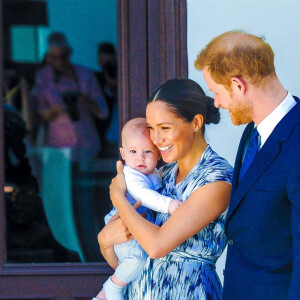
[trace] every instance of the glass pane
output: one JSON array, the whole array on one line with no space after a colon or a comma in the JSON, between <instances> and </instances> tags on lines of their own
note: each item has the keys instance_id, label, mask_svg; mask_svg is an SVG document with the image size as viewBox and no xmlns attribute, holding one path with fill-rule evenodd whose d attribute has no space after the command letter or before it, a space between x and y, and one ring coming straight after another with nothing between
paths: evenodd
<instances>
[{"instance_id":1,"label":"glass pane","mask_svg":"<svg viewBox=\"0 0 300 300\"><path fill-rule=\"evenodd\" d=\"M99 262L104 260L100 253L96 235L104 225L104 217L112 207L109 197L109 184L115 173L115 163L118 158L119 131L118 127L117 70L117 0L83 0L13 1L5 0L3 6L4 56L4 85L3 96L5 112L5 196L7 231L7 263L53 262Z\"/></svg>"},{"instance_id":2,"label":"glass pane","mask_svg":"<svg viewBox=\"0 0 300 300\"><path fill-rule=\"evenodd\" d=\"M16 62L22 62L35 63L39 62L38 55L36 40L36 26L26 26L18 25L16 26L12 26L10 31L11 35L11 59Z\"/></svg>"}]
</instances>

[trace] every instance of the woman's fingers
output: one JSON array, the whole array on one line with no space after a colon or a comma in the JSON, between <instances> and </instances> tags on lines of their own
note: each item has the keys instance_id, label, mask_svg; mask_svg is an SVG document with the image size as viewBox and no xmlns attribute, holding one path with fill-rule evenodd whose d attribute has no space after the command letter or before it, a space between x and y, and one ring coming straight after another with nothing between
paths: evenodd
<instances>
[{"instance_id":1,"label":"woman's fingers","mask_svg":"<svg viewBox=\"0 0 300 300\"><path fill-rule=\"evenodd\" d=\"M135 209L139 208L142 204L142 202L140 200L136 202L133 206Z\"/></svg>"},{"instance_id":2,"label":"woman's fingers","mask_svg":"<svg viewBox=\"0 0 300 300\"><path fill-rule=\"evenodd\" d=\"M123 172L123 165L121 161L118 161L116 165L117 171L117 175L113 178L111 183L110 186L110 194L112 202L114 203L114 198L121 194L121 195L125 195L126 190L126 186L125 179Z\"/></svg>"},{"instance_id":3,"label":"woman's fingers","mask_svg":"<svg viewBox=\"0 0 300 300\"><path fill-rule=\"evenodd\" d=\"M98 235L98 240L99 244L105 247L109 247L113 246L117 244L120 244L132 239L133 238L131 234L126 226L120 217L118 213L111 218L111 219L106 225L100 232Z\"/></svg>"},{"instance_id":4,"label":"woman's fingers","mask_svg":"<svg viewBox=\"0 0 300 300\"><path fill-rule=\"evenodd\" d=\"M127 241L133 239L133 236L132 235L123 221L120 219L122 223L120 226L120 231L122 235L124 240Z\"/></svg>"},{"instance_id":5,"label":"woman's fingers","mask_svg":"<svg viewBox=\"0 0 300 300\"><path fill-rule=\"evenodd\" d=\"M120 221L119 228L120 232L123 237L123 239L128 240L134 239L132 235L125 224L122 220L123 219L119 218L119 223Z\"/></svg>"},{"instance_id":6,"label":"woman's fingers","mask_svg":"<svg viewBox=\"0 0 300 300\"><path fill-rule=\"evenodd\" d=\"M112 217L110 221L114 220L118 218L120 218L120 214L118 213L117 213L113 216Z\"/></svg>"},{"instance_id":7,"label":"woman's fingers","mask_svg":"<svg viewBox=\"0 0 300 300\"><path fill-rule=\"evenodd\" d=\"M117 174L123 173L123 165L122 161L118 160L116 164L117 173L119 173Z\"/></svg>"},{"instance_id":8,"label":"woman's fingers","mask_svg":"<svg viewBox=\"0 0 300 300\"><path fill-rule=\"evenodd\" d=\"M140 200L136 202L133 206L134 209L135 207L136 211L142 204L142 203ZM144 219L145 218L147 217L147 213L146 212L142 212L141 215Z\"/></svg>"},{"instance_id":9,"label":"woman's fingers","mask_svg":"<svg viewBox=\"0 0 300 300\"><path fill-rule=\"evenodd\" d=\"M133 206L134 210L135 209L139 208L142 204L142 202L141 201L137 201ZM120 216L119 212L115 214L111 219L112 220L114 220L120 218Z\"/></svg>"},{"instance_id":10,"label":"woman's fingers","mask_svg":"<svg viewBox=\"0 0 300 300\"><path fill-rule=\"evenodd\" d=\"M147 217L147 214L148 213L145 212L141 213L141 215L144 219L145 218Z\"/></svg>"}]
</instances>

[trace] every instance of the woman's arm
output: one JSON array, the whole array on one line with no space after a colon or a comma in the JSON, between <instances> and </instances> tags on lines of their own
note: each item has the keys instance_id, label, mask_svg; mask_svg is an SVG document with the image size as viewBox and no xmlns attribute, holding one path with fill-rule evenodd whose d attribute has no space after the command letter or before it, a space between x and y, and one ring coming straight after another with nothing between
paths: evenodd
<instances>
[{"instance_id":1,"label":"woman's arm","mask_svg":"<svg viewBox=\"0 0 300 300\"><path fill-rule=\"evenodd\" d=\"M142 218L131 206L125 198L125 191L126 187L122 170L122 163L118 162L117 166L118 174L113 180L110 189L110 194L112 202L119 212L121 217L134 237L141 245L151 258L162 257L170 252L182 243L205 227L218 217L228 206L230 198L231 185L225 182L221 181L207 184L194 191L191 195L171 216L161 227L155 225Z\"/></svg>"},{"instance_id":2,"label":"woman's arm","mask_svg":"<svg viewBox=\"0 0 300 300\"><path fill-rule=\"evenodd\" d=\"M118 214L118 213L114 215L104 228L102 229L98 235L98 241L100 248L102 254L110 266L115 269L118 265L118 259L114 251L114 245L120 244L128 241L134 238ZM133 207L133 209L137 209L140 205L140 203L136 203Z\"/></svg>"},{"instance_id":3,"label":"woman's arm","mask_svg":"<svg viewBox=\"0 0 300 300\"><path fill-rule=\"evenodd\" d=\"M114 245L127 241L130 234L127 233L127 228L120 218L118 213L111 218L111 219L106 226L102 229L98 235L98 241L102 255L106 260L110 266L114 269L118 266L118 259L114 251Z\"/></svg>"},{"instance_id":4,"label":"woman's arm","mask_svg":"<svg viewBox=\"0 0 300 300\"><path fill-rule=\"evenodd\" d=\"M116 269L118 265L118 259L114 251L114 248L112 247L108 247L106 248L102 246L99 239L99 234L98 236L98 240L100 247L101 252L103 256L109 265L114 269Z\"/></svg>"}]
</instances>

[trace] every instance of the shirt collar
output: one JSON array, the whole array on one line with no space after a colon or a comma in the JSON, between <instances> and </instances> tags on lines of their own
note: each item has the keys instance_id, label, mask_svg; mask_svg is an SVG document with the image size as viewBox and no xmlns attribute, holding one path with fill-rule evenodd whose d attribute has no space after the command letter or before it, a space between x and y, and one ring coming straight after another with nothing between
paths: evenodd
<instances>
[{"instance_id":1,"label":"shirt collar","mask_svg":"<svg viewBox=\"0 0 300 300\"><path fill-rule=\"evenodd\" d=\"M260 123L257 127L257 129L260 135L260 148L262 147L276 126L283 118L296 104L297 103L289 91L287 95L279 105L262 121Z\"/></svg>"}]
</instances>

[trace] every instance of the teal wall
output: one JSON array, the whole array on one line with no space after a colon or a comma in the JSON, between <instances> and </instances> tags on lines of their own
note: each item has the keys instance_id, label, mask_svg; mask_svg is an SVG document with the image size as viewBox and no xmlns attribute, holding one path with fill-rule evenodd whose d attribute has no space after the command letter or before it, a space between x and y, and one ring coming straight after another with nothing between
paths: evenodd
<instances>
[{"instance_id":1,"label":"teal wall","mask_svg":"<svg viewBox=\"0 0 300 300\"><path fill-rule=\"evenodd\" d=\"M12 50L11 55L15 61L34 63L42 60L47 49L47 37L53 31L61 31L65 33L73 50L73 54L72 58L73 62L87 66L98 70L97 61L97 45L102 41L107 41L113 43L117 48L117 0L48 0L48 8L49 26L46 27L42 26L38 27L32 26L13 26L11 30Z\"/></svg>"},{"instance_id":2,"label":"teal wall","mask_svg":"<svg viewBox=\"0 0 300 300\"><path fill-rule=\"evenodd\" d=\"M58 31L63 31L67 36L70 44L73 48L73 52L72 61L90 67L94 69L98 69L97 62L97 52L96 52L98 43L102 41L107 41L111 42L115 45L117 45L117 0L48 0L49 20L49 25L48 32L44 32L44 35L41 36L41 51L44 51L43 45L46 45L45 41L43 37L53 30Z\"/></svg>"},{"instance_id":3,"label":"teal wall","mask_svg":"<svg viewBox=\"0 0 300 300\"><path fill-rule=\"evenodd\" d=\"M11 36L11 44L13 45L11 48L11 57L16 61L21 61L31 63L37 61L39 55L36 46L36 40L35 42L36 34L36 28L32 26L22 26L18 25L12 27L10 32Z\"/></svg>"}]
</instances>

